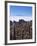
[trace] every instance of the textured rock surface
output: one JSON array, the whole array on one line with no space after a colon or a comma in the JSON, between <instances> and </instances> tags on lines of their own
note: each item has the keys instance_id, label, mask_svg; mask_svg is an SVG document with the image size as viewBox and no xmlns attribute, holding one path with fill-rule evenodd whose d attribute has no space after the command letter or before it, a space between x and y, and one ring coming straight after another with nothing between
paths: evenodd
<instances>
[{"instance_id":1,"label":"textured rock surface","mask_svg":"<svg viewBox=\"0 0 37 46\"><path fill-rule=\"evenodd\" d=\"M27 39L31 39L32 37L32 21L29 21L19 20L19 22L14 22L16 21L12 22L9 22L13 25L10 25L10 35L11 33L10 37L11 35L10 39L12 40L16 40Z\"/></svg>"}]
</instances>

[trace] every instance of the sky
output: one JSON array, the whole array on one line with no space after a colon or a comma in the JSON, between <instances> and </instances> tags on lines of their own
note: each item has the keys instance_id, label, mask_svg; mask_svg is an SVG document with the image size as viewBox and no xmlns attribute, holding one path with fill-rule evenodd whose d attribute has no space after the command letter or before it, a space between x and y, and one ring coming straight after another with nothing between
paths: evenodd
<instances>
[{"instance_id":1,"label":"sky","mask_svg":"<svg viewBox=\"0 0 37 46\"><path fill-rule=\"evenodd\" d=\"M23 19L27 21L31 20L32 18L32 7L26 6L10 6L10 18L13 22L14 20L17 21L20 19Z\"/></svg>"}]
</instances>

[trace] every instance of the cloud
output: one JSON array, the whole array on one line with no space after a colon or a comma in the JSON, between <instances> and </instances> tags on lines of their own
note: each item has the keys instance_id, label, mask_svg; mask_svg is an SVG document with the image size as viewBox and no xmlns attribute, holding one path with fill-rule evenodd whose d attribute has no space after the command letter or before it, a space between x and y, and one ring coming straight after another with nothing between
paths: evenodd
<instances>
[{"instance_id":1,"label":"cloud","mask_svg":"<svg viewBox=\"0 0 37 46\"><path fill-rule=\"evenodd\" d=\"M14 21L19 21L19 19L25 19L23 20L28 21L32 20L32 17L28 16L10 16L10 20L12 21L16 20Z\"/></svg>"}]
</instances>

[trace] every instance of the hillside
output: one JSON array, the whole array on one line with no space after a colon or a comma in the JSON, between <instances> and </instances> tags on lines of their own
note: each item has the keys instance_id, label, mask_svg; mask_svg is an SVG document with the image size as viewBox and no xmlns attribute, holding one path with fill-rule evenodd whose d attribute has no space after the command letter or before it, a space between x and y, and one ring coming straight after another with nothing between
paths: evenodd
<instances>
[{"instance_id":1,"label":"hillside","mask_svg":"<svg viewBox=\"0 0 37 46\"><path fill-rule=\"evenodd\" d=\"M28 39L32 39L32 20L30 21L24 21L22 18L21 20L17 21L19 22L13 21L14 22L10 21L10 40L15 40Z\"/></svg>"}]
</instances>

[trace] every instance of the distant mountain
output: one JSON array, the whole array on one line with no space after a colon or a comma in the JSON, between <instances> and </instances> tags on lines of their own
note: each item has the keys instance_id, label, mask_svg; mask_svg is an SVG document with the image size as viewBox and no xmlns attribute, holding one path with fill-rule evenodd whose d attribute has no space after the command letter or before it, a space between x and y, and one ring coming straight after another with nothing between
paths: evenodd
<instances>
[{"instance_id":1,"label":"distant mountain","mask_svg":"<svg viewBox=\"0 0 37 46\"><path fill-rule=\"evenodd\" d=\"M18 21L13 21L13 23L10 19L10 25L12 25L14 23L32 23L32 20L28 21L26 21L22 19L21 19L17 22Z\"/></svg>"},{"instance_id":2,"label":"distant mountain","mask_svg":"<svg viewBox=\"0 0 37 46\"><path fill-rule=\"evenodd\" d=\"M20 19L19 22L27 22L22 19Z\"/></svg>"},{"instance_id":3,"label":"distant mountain","mask_svg":"<svg viewBox=\"0 0 37 46\"><path fill-rule=\"evenodd\" d=\"M32 22L32 20L28 21L22 20L24 19L19 19L19 21L13 21L15 24L16 22L23 23L21 22L25 23L28 22Z\"/></svg>"}]
</instances>

